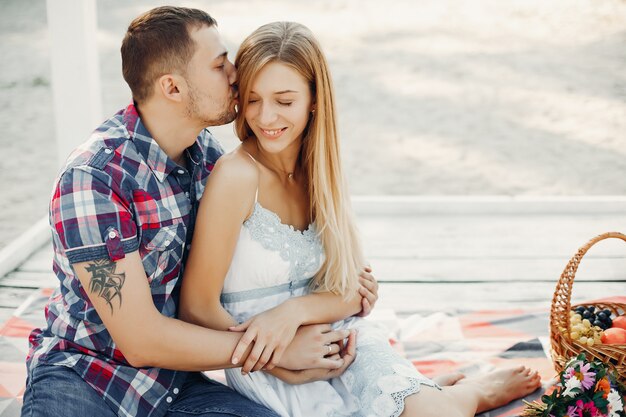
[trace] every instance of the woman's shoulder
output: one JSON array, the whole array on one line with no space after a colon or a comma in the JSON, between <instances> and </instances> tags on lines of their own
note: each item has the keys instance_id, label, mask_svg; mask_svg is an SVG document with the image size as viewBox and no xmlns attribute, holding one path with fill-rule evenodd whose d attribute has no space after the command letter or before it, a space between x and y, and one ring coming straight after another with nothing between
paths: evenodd
<instances>
[{"instance_id":1,"label":"woman's shoulder","mask_svg":"<svg viewBox=\"0 0 626 417\"><path fill-rule=\"evenodd\" d=\"M239 146L234 150L220 157L216 163L211 173L214 181L226 182L232 185L251 185L258 186L259 178L259 170L257 164L248 153Z\"/></svg>"},{"instance_id":2,"label":"woman's shoulder","mask_svg":"<svg viewBox=\"0 0 626 417\"><path fill-rule=\"evenodd\" d=\"M213 202L213 204L205 203L205 207L216 207L215 205L218 201L228 206L228 213L232 215L244 214L249 215L256 200L256 195L259 183L259 176L258 169L252 159L244 154L240 154L239 148L219 158L209 176L204 194L202 200L204 201L208 195L208 202ZM239 213L236 207L241 207L243 211Z\"/></svg>"}]
</instances>

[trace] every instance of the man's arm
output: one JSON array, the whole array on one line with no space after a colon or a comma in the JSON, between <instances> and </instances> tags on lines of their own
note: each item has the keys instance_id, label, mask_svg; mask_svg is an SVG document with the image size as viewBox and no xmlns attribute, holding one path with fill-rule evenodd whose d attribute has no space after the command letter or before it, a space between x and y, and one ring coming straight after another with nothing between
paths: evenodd
<instances>
[{"instance_id":1,"label":"man's arm","mask_svg":"<svg viewBox=\"0 0 626 417\"><path fill-rule=\"evenodd\" d=\"M198 371L242 366L240 363L233 364L230 359L233 351L241 335L237 333L208 329L161 315L154 305L139 254L135 251L116 262L107 259L78 263L73 265L77 275L88 296L117 346L131 365L137 367L156 367L179 370ZM345 331L335 331L320 326L317 334L303 335L298 351L290 351L281 365L291 369L301 369L315 367L332 369L344 363L323 358L324 345L342 340L348 335Z\"/></svg>"},{"instance_id":2,"label":"man's arm","mask_svg":"<svg viewBox=\"0 0 626 417\"><path fill-rule=\"evenodd\" d=\"M162 367L179 370L207 370L241 365L228 360L240 336L225 329L212 330L163 316L153 302L149 281L138 251L137 225L134 219L136 213L129 211L134 202L128 200L126 193L110 175L99 167L82 165L66 170L57 182L50 206L50 218L57 247L64 252L74 271L65 271L70 279L78 279L82 287L77 296L89 299L117 346L130 364L140 367ZM292 349L281 365L290 369L322 367L337 368L342 363L324 358L325 344L335 343L348 336L343 332L333 332L323 326L318 326L309 334L296 335L302 343L299 351Z\"/></svg>"}]
</instances>

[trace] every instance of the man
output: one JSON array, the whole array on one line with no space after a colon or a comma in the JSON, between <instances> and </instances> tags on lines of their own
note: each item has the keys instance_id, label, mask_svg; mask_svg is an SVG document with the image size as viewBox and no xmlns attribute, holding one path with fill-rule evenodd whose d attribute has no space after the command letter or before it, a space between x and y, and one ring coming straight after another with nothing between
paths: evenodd
<instances>
[{"instance_id":1,"label":"man","mask_svg":"<svg viewBox=\"0 0 626 417\"><path fill-rule=\"evenodd\" d=\"M66 415L73 416L160 416L199 415L274 416L273 412L245 399L227 387L202 377L199 371L239 366L245 361L250 348L237 364L230 364L231 355L242 333L214 331L177 320L176 316L182 266L190 246L196 212L209 172L223 151L205 127L231 122L235 116L236 94L235 90L236 72L221 41L212 18L200 10L160 6L132 21L121 48L124 77L131 89L135 102L101 125L86 143L72 153L56 182L50 208L50 220L53 230L54 270L61 283L46 308L47 328L34 330L30 337L31 349L27 360L28 376L22 416ZM341 374L354 358L354 345L345 347L343 358L325 357L331 344L342 344L348 333L330 330L329 325L302 326L278 365L307 380L328 378ZM362 291L365 315L376 300L376 282L365 272Z\"/></svg>"}]
</instances>

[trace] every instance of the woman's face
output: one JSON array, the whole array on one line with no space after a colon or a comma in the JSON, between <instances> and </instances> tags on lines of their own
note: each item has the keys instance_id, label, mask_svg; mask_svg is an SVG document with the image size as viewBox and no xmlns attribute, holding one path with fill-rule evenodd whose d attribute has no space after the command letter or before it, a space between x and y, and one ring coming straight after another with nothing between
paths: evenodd
<instances>
[{"instance_id":1,"label":"woman's face","mask_svg":"<svg viewBox=\"0 0 626 417\"><path fill-rule=\"evenodd\" d=\"M244 116L262 148L268 152L277 153L294 146L300 147L303 132L307 124L312 107L312 99L308 83L299 73L289 66L279 62L274 62L267 65L261 70L253 81Z\"/></svg>"}]
</instances>

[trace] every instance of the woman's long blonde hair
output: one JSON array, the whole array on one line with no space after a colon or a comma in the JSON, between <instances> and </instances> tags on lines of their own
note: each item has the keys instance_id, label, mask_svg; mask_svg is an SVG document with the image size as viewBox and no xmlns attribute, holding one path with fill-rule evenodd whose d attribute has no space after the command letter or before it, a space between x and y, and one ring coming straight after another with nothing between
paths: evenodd
<instances>
[{"instance_id":1,"label":"woman's long blonde hair","mask_svg":"<svg viewBox=\"0 0 626 417\"><path fill-rule=\"evenodd\" d=\"M341 167L339 143L336 122L333 87L326 60L317 41L309 29L300 24L291 22L275 22L260 27L244 40L237 54L235 64L237 68L240 99L240 106L235 125L237 135L242 140L254 135L245 118L245 110L254 78L266 64L273 62L279 62L294 68L309 84L315 108L303 133L300 160L307 179L311 218L315 221L320 239L325 250L326 260L313 282L314 288L319 291L328 291L348 297L356 288L358 275L364 266L362 250L352 213L350 201Z\"/></svg>"}]
</instances>

